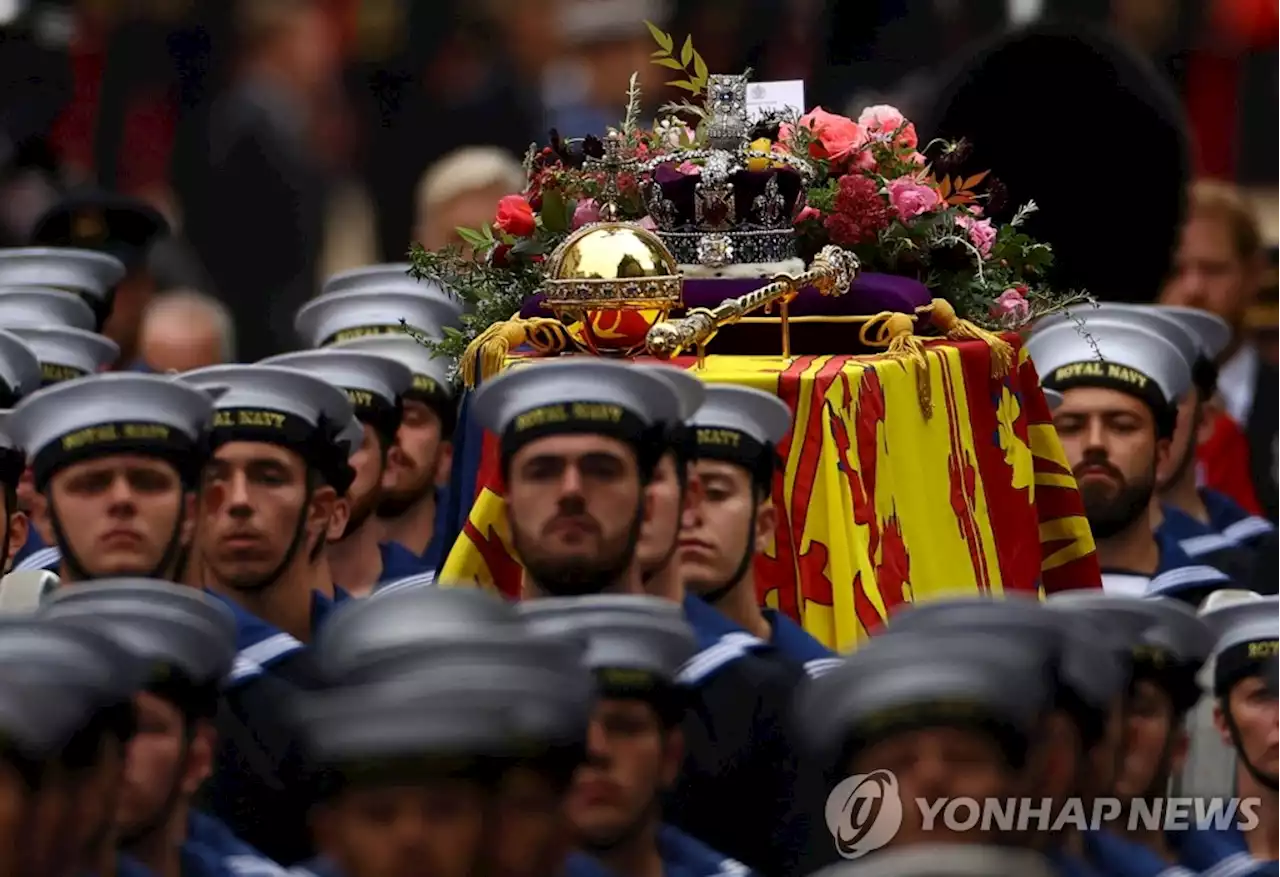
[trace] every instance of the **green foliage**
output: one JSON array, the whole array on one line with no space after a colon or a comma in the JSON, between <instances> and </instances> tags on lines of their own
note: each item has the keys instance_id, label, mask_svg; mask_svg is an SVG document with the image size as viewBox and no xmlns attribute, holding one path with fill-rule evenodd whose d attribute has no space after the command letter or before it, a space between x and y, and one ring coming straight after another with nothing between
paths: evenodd
<instances>
[{"instance_id":1,"label":"green foliage","mask_svg":"<svg viewBox=\"0 0 1280 877\"><path fill-rule=\"evenodd\" d=\"M691 35L687 35L677 59L674 54L675 39L651 22L645 21L646 25L659 48L651 54L651 62L664 68L683 72L686 77L669 81L665 84L688 92L695 97L704 96L709 78L709 71L704 59L694 48Z\"/></svg>"}]
</instances>

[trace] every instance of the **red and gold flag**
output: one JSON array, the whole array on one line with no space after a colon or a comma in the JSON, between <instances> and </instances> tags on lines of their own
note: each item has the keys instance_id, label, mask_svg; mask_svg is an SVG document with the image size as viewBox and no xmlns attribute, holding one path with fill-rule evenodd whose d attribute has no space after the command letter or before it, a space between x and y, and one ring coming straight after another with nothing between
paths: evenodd
<instances>
[{"instance_id":1,"label":"red and gold flag","mask_svg":"<svg viewBox=\"0 0 1280 877\"><path fill-rule=\"evenodd\" d=\"M820 640L837 649L851 648L902 602L966 594L1100 587L1100 572L1079 494L1054 429L1034 368L1023 353L1011 375L992 379L990 351L983 341L933 342L928 347L930 405L923 404L914 360L872 356L801 356L787 362L775 356L709 356L697 374L705 381L740 384L774 393L791 407L796 425L779 450L786 464L776 476L774 495L779 515L773 547L757 560L756 575L761 601L789 613ZM478 585L516 594L521 569L512 551L494 438L486 435L473 509L439 576L442 583ZM677 364L693 368L692 357Z\"/></svg>"}]
</instances>

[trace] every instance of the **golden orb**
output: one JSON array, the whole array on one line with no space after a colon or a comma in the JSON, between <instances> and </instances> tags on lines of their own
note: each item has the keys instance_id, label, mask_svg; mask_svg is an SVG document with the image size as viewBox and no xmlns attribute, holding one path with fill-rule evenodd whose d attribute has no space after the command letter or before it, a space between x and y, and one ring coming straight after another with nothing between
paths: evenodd
<instances>
[{"instance_id":1,"label":"golden orb","mask_svg":"<svg viewBox=\"0 0 1280 877\"><path fill-rule=\"evenodd\" d=\"M547 263L547 276L543 286L544 304L571 328L570 335L581 348L595 354L628 355L642 348L648 329L681 304L681 279L675 259L655 233L634 224L608 221L588 225L570 234L552 253Z\"/></svg>"}]
</instances>

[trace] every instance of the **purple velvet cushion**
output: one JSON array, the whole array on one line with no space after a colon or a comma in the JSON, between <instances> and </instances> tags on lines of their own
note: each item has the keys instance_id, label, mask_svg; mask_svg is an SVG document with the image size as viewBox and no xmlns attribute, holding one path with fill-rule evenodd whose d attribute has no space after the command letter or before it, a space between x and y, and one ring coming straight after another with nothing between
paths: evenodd
<instances>
[{"instance_id":1,"label":"purple velvet cushion","mask_svg":"<svg viewBox=\"0 0 1280 877\"><path fill-rule=\"evenodd\" d=\"M868 272L859 274L850 290L842 296L824 296L812 287L803 288L790 307L792 316L869 316L885 311L912 314L916 308L931 303L932 296L927 287L913 278ZM713 307L728 298L740 296L764 285L765 279L687 279L683 286L683 299L686 308ZM527 300L520 313L521 317L549 316L551 312L541 307L542 297L540 293Z\"/></svg>"}]
</instances>

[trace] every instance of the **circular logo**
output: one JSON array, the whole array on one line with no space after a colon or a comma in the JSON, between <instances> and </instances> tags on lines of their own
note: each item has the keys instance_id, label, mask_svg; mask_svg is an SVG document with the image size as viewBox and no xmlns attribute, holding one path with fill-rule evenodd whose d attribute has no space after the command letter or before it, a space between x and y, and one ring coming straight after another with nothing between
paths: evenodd
<instances>
[{"instance_id":1,"label":"circular logo","mask_svg":"<svg viewBox=\"0 0 1280 877\"><path fill-rule=\"evenodd\" d=\"M902 808L895 774L885 770L878 770L868 774L847 777L833 789L826 802L825 813L826 822L839 854L845 859L856 859L884 846L897 834L902 822Z\"/></svg>"}]
</instances>

